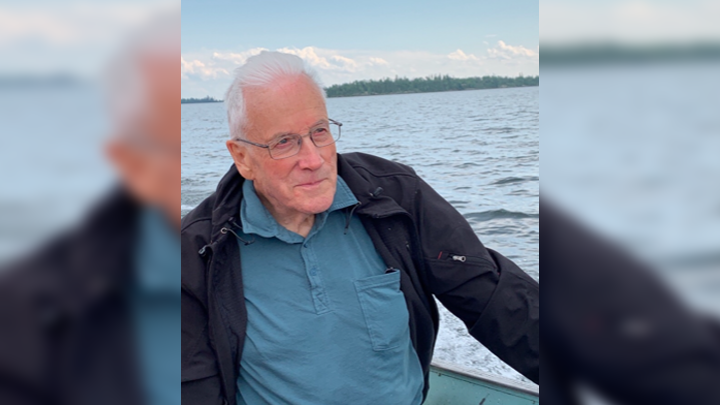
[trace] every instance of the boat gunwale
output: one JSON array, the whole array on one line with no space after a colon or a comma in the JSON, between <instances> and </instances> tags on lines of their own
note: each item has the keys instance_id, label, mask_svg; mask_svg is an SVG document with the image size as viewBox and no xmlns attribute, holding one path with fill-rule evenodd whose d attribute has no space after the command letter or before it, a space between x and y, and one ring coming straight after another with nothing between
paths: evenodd
<instances>
[{"instance_id":1,"label":"boat gunwale","mask_svg":"<svg viewBox=\"0 0 720 405\"><path fill-rule=\"evenodd\" d=\"M441 360L433 359L430 366L442 371L446 371L474 379L476 379L512 390L539 397L539 386L531 382L524 382L511 379L497 375L487 373L477 370L470 369L456 364Z\"/></svg>"}]
</instances>

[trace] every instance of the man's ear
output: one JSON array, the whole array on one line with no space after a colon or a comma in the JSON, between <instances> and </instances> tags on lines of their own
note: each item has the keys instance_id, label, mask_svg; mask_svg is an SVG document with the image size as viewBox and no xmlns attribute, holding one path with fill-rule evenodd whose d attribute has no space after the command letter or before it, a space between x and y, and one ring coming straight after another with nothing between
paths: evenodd
<instances>
[{"instance_id":1,"label":"man's ear","mask_svg":"<svg viewBox=\"0 0 720 405\"><path fill-rule=\"evenodd\" d=\"M248 180L254 180L254 174L251 163L249 160L250 158L247 154L247 148L243 145L238 144L238 142L233 140L226 140L226 146L230 153L235 163L236 168L242 177Z\"/></svg>"}]
</instances>

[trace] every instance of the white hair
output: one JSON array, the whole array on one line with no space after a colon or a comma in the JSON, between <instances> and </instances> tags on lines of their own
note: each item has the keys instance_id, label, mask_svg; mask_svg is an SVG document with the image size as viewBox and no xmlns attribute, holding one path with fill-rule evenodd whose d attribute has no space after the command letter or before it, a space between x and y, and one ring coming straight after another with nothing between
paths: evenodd
<instances>
[{"instance_id":1,"label":"white hair","mask_svg":"<svg viewBox=\"0 0 720 405\"><path fill-rule=\"evenodd\" d=\"M298 56L284 53L263 51L259 54L248 58L245 64L235 70L235 79L226 92L224 101L227 111L231 139L244 139L247 126L246 107L247 101L243 93L245 89L254 87L259 88L269 87L278 79L283 77L304 76L310 79L325 100L326 95L317 73Z\"/></svg>"}]
</instances>

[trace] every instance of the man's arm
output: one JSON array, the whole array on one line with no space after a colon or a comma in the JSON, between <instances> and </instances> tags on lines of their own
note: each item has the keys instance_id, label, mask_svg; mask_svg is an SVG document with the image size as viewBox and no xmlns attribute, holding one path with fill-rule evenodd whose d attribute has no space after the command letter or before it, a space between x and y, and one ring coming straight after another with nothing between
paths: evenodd
<instances>
[{"instance_id":1,"label":"man's arm","mask_svg":"<svg viewBox=\"0 0 720 405\"><path fill-rule=\"evenodd\" d=\"M207 313L201 303L187 291L183 288L181 301L182 309L182 352L181 356L182 362L182 378L181 389L183 405L224 404L223 399L220 376L218 372L214 352L210 346L207 325Z\"/></svg>"},{"instance_id":2,"label":"man's arm","mask_svg":"<svg viewBox=\"0 0 720 405\"><path fill-rule=\"evenodd\" d=\"M181 259L182 275L181 298L181 344L181 385L182 405L224 404L223 390L215 353L210 342L206 279L206 260L198 254L198 245L205 243L204 239L198 237L187 225L183 224L183 229L181 233ZM187 221L191 213L182 220Z\"/></svg>"},{"instance_id":3,"label":"man's arm","mask_svg":"<svg viewBox=\"0 0 720 405\"><path fill-rule=\"evenodd\" d=\"M500 254L484 247L464 217L426 183L419 179L415 199L415 213L426 265L427 277L431 291L442 303L449 310L464 322L471 335L509 365L534 382L539 383L539 284L523 271L514 263Z\"/></svg>"}]
</instances>

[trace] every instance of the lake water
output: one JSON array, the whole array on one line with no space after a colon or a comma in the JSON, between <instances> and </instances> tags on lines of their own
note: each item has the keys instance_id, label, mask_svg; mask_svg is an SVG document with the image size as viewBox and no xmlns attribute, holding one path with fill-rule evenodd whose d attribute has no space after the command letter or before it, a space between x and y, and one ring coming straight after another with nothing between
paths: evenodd
<instances>
[{"instance_id":1,"label":"lake water","mask_svg":"<svg viewBox=\"0 0 720 405\"><path fill-rule=\"evenodd\" d=\"M539 280L539 87L435 93L392 95L327 99L328 116L343 123L342 136L337 145L338 152L364 152L410 165L466 218L485 245L509 257L533 277ZM224 143L229 134L223 103L182 104L182 201L183 215L214 191L217 184L232 162ZM464 323L441 307L441 325L434 357L471 368L520 380L527 381L468 335Z\"/></svg>"}]
</instances>

